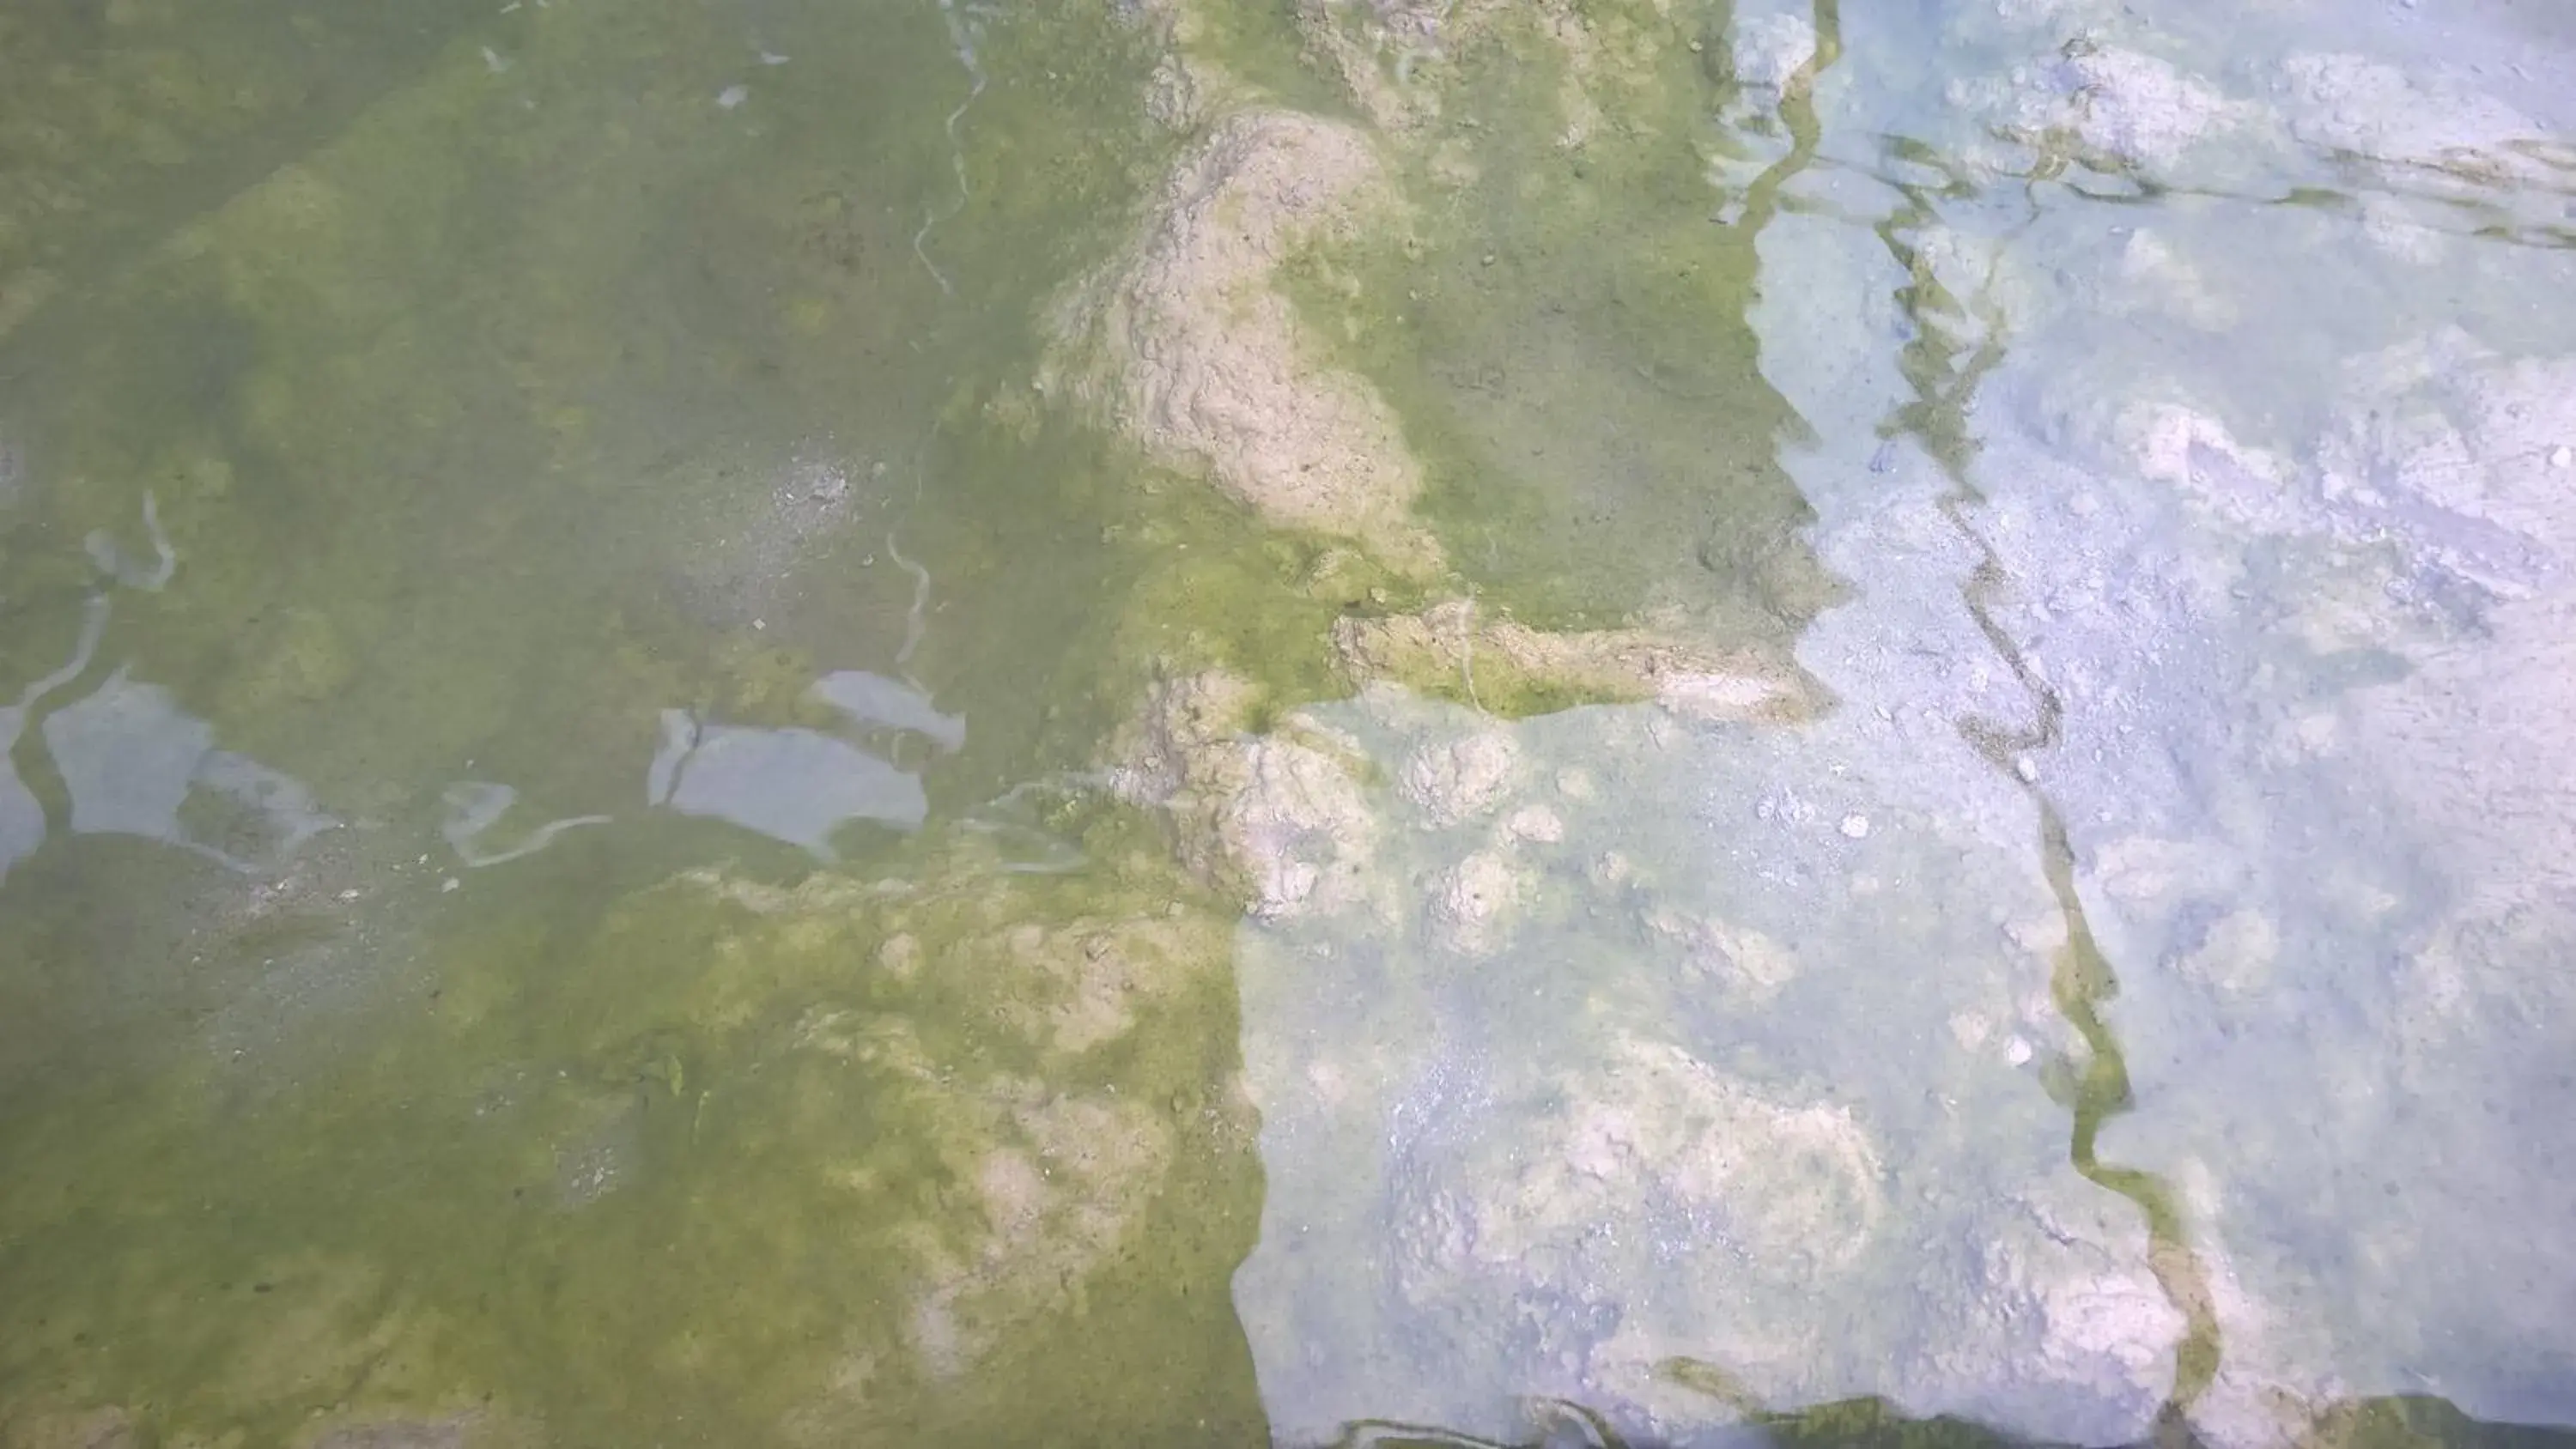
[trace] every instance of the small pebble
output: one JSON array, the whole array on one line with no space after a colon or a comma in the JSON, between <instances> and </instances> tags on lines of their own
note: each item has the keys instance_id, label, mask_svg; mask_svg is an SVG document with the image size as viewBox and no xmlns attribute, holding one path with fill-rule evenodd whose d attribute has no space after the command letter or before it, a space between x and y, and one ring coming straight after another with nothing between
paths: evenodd
<instances>
[{"instance_id":1,"label":"small pebble","mask_svg":"<svg viewBox=\"0 0 2576 1449\"><path fill-rule=\"evenodd\" d=\"M2034 761L2026 756L2017 758L2014 768L2017 775L2024 783L2035 783L2038 777L2038 771Z\"/></svg>"},{"instance_id":2,"label":"small pebble","mask_svg":"<svg viewBox=\"0 0 2576 1449\"><path fill-rule=\"evenodd\" d=\"M2550 452L2548 460L2551 468L2564 471L2576 465L2576 448L2561 444Z\"/></svg>"},{"instance_id":3,"label":"small pebble","mask_svg":"<svg viewBox=\"0 0 2576 1449\"><path fill-rule=\"evenodd\" d=\"M1840 823L1840 831L1845 837L1855 840L1863 839L1870 833L1871 823L1865 814L1853 813L1845 816Z\"/></svg>"},{"instance_id":4,"label":"small pebble","mask_svg":"<svg viewBox=\"0 0 2576 1449\"><path fill-rule=\"evenodd\" d=\"M718 95L717 102L720 108L730 110L742 105L747 99L749 94L747 86L737 84L727 88Z\"/></svg>"},{"instance_id":5,"label":"small pebble","mask_svg":"<svg viewBox=\"0 0 2576 1449\"><path fill-rule=\"evenodd\" d=\"M462 884L458 878L451 876L444 879L441 885L442 893L457 891Z\"/></svg>"},{"instance_id":6,"label":"small pebble","mask_svg":"<svg viewBox=\"0 0 2576 1449\"><path fill-rule=\"evenodd\" d=\"M2026 1065L2034 1056L2034 1048L2023 1038L2016 1036L2006 1045L2005 1054L2008 1063L2016 1067Z\"/></svg>"}]
</instances>

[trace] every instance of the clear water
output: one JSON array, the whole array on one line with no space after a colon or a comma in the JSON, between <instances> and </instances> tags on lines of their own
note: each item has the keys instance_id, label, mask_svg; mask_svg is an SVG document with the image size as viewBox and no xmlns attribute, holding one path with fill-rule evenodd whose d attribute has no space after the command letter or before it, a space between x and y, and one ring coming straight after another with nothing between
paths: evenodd
<instances>
[{"instance_id":1,"label":"clear water","mask_svg":"<svg viewBox=\"0 0 2576 1449\"><path fill-rule=\"evenodd\" d=\"M2576 23L2539 0L1462 1L1268 4L567 0L383 6L27 0L0 19L0 1446L827 1444L2544 1443L2576 1414Z\"/></svg>"}]
</instances>

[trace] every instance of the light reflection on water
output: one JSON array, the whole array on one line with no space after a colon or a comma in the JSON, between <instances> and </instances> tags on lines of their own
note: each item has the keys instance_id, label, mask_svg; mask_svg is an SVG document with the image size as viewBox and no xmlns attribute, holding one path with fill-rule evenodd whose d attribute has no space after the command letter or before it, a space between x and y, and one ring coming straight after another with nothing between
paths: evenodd
<instances>
[{"instance_id":1,"label":"light reflection on water","mask_svg":"<svg viewBox=\"0 0 2576 1449\"><path fill-rule=\"evenodd\" d=\"M1782 453L1818 521L1807 536L1856 594L1804 634L1798 656L1841 701L1828 721L1755 739L1650 739L1685 758L1619 795L1618 823L1576 820L1589 865L1494 836L1525 923L1507 948L1397 938L1366 954L1263 928L1245 937L1247 1065L1265 1119L1265 1240L1236 1282L1275 1425L1302 1439L1372 1414L1509 1440L1527 1432L1520 1396L1588 1403L1652 1435L1729 1411L1669 1366L1706 1360L1731 1401L1780 1406L1866 1394L2077 1442L2296 1433L2277 1416L2325 1382L2436 1390L2498 1417L2558 1421L2570 1413L2564 1200L2523 1107L2490 1094L2564 1047L2561 991L2533 1037L2529 986L2566 944L2564 756L2434 768L2451 794L2552 800L2516 831L2522 862L2479 877L2428 866L2458 826L2448 806L2393 825L2384 781L2431 764L2343 746L2411 659L2450 676L2436 699L2556 694L2512 613L2563 619L2568 476L2547 474L2575 423L2560 363L2521 363L2427 328L2487 328L2562 356L2573 330L2559 145L2508 105L2451 88L2511 53L2509 36L2480 33L2437 81L2352 55L2218 51L2220 84L2262 76L2312 106L2286 120L2159 57L2192 51L2146 19L2006 6L2007 23L1825 5L1806 15L1734 13L1739 96L1717 219L1764 232L1755 319L1766 374L1815 433ZM1650 1158L1691 1148L1639 1124L1693 1109L1640 1107L1619 1045L1638 1019L1759 1091L1853 1106L1901 1196L1857 1231L1894 1244L1822 1271L1690 1207L1691 1165L1604 1167L1590 1188L1550 1175L1565 1131ZM1677 925L1670 901L1562 915L1560 883L1630 864L1724 884L1720 911ZM1551 751L1543 721L1513 732L1533 798L1580 812L1550 775L1620 754L1639 726L1596 717ZM2487 1183L2526 1172L2527 1244L2467 1268L2452 1255L2498 1207ZM2479 750L2475 713L2406 701L2403 735L2453 761ZM2518 930L2461 983L2444 915L2490 920L2504 897ZM2317 428L2316 461L2241 447L2193 406L2244 426ZM2428 969L2445 992L2501 991L2496 1018L2448 995L2459 1057L2424 1041ZM2379 592L2328 630L2299 612L2355 571ZM1400 732L1368 753L1393 767L1427 727L1366 706L1343 727ZM1691 800L1704 840L1627 843L1670 800ZM2390 1213L2324 1185L2387 1174ZM2331 16L2310 15L2293 48L2353 43ZM2470 1153L2477 1184L2408 1168ZM1661 1183L1613 1206L1592 1195L1606 1181ZM1659 962L1638 937L1698 943Z\"/></svg>"},{"instance_id":2,"label":"light reflection on water","mask_svg":"<svg viewBox=\"0 0 2576 1449\"><path fill-rule=\"evenodd\" d=\"M980 1442L1711 1443L1898 1438L2245 1446L2479 1439L2483 1422L2576 1423L2569 952L2576 939L2576 89L2576 51L2521 9L1859 0L1574 11L1311 6L1292 65L1375 134L1415 209L1294 269L1304 345L1393 399L1456 568L1357 574L1382 538L1292 539L1098 439L1032 375L1077 282L1110 250L1233 79L1173 69L1155 16L888 6L883 52L795 5L711 19L637 1L629 21L512 16L388 101L491 146L448 185L481 287L364 233L356 170L411 153L379 131L273 178L112 278L62 261L90 221L13 221L54 251L0 254L0 647L16 692L0 716L0 1001L0 1145L36 1185L0 1224L0 1443L285 1442ZM1826 709L1793 723L1614 700L1498 718L1515 588L1745 650L1782 640ZM1455 678L1313 680L1336 625L1464 598ZM1203 433L1294 369L1247 353L1166 406ZM1172 33L1269 77L1289 18L1193 15ZM561 104L607 138L595 163L529 169ZM1273 690L1238 718L1192 681L1222 668ZM281 1329L224 1295L255 1276L303 1315ZM253 307L310 255L329 261L281 320ZM294 1008L325 978L370 983L329 1015ZM170 1228L171 1203L221 1203L225 1228ZM1156 349L1139 292L1106 310ZM1229 301L1274 324L1260 269Z\"/></svg>"}]
</instances>

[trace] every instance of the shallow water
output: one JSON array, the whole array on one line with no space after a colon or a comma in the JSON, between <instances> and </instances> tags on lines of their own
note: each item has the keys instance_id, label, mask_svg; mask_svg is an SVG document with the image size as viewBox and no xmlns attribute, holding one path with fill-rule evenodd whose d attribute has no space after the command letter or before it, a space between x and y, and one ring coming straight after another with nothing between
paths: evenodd
<instances>
[{"instance_id":1,"label":"shallow water","mask_svg":"<svg viewBox=\"0 0 2576 1449\"><path fill-rule=\"evenodd\" d=\"M379 7L22 4L0 22L0 1446L2130 1442L2254 1446L2544 1442L2576 1421L2576 113L2576 29L2535 0L2130 0L947 5L559 0Z\"/></svg>"}]
</instances>

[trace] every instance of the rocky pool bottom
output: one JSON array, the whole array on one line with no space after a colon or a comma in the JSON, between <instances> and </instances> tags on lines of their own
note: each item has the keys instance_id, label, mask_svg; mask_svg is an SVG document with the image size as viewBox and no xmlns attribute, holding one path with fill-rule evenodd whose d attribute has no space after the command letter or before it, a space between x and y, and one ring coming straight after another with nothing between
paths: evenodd
<instances>
[{"instance_id":1,"label":"rocky pool bottom","mask_svg":"<svg viewBox=\"0 0 2576 1449\"><path fill-rule=\"evenodd\" d=\"M1 740L0 1445L872 1443L2548 1443L2576 1414L2569 1059L2576 386L2568 36L2510 2L2456 18L2289 2L2249 17L2190 4L1209 6L716 10L624 0L235 45L255 14L118 5L96 31L21 22L1 144L33 186L0 209ZM137 163L239 175L167 216Z\"/></svg>"}]
</instances>

